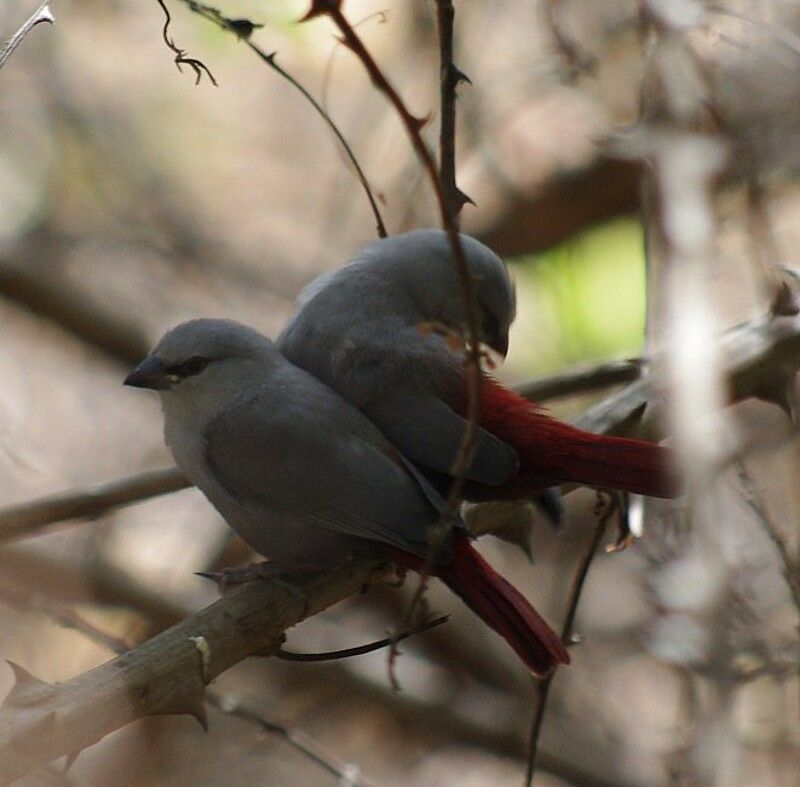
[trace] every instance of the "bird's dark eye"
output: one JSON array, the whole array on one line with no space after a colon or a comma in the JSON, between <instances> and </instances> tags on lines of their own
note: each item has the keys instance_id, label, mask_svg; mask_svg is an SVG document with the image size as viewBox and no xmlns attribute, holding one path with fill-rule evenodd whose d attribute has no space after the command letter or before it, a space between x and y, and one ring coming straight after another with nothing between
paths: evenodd
<instances>
[{"instance_id":1,"label":"bird's dark eye","mask_svg":"<svg viewBox=\"0 0 800 787\"><path fill-rule=\"evenodd\" d=\"M173 365L166 369L167 373L174 375L180 378L185 378L197 375L205 369L212 360L201 356L195 356L182 363Z\"/></svg>"}]
</instances>

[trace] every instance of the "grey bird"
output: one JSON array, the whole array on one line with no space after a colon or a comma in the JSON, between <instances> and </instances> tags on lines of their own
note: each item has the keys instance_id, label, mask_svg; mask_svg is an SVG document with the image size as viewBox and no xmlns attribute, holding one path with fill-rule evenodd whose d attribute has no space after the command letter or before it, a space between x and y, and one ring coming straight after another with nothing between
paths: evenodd
<instances>
[{"instance_id":1,"label":"grey bird","mask_svg":"<svg viewBox=\"0 0 800 787\"><path fill-rule=\"evenodd\" d=\"M180 469L206 496L244 541L283 570L312 567L323 569L366 559L385 559L419 572L426 569L430 552L428 534L442 516L443 504L440 496L364 415L311 375L289 363L264 335L232 321L204 319L183 323L166 334L147 358L124 380L127 385L156 390L160 395L165 421L165 440ZM463 523L457 516L430 569L511 645L531 671L541 676L570 659L559 638L527 601L474 551Z\"/></svg>"},{"instance_id":2,"label":"grey bird","mask_svg":"<svg viewBox=\"0 0 800 787\"><path fill-rule=\"evenodd\" d=\"M462 341L453 343L453 335L464 337L467 318L460 282L444 231L427 228L370 243L348 266L314 280L300 298L299 307L276 342L280 350L292 363L308 371L361 410L441 491L449 487L454 463L467 426L468 388ZM469 500L537 499L556 519L561 511L548 487L569 482L663 497L673 494L665 470L669 463L666 450L650 443L587 433L553 418L483 372L480 379L482 404L475 454L466 474L465 498ZM479 340L505 356L516 307L514 285L502 260L479 241L462 234L461 240L472 281Z\"/></svg>"},{"instance_id":3,"label":"grey bird","mask_svg":"<svg viewBox=\"0 0 800 787\"><path fill-rule=\"evenodd\" d=\"M465 331L467 320L459 279L445 232L424 228L369 244L344 268L318 277L301 294L298 309L277 340L280 350L290 361L316 376L362 410L445 493L451 482L451 470L466 428L462 361L436 327L458 334ZM516 313L515 288L501 259L476 239L462 234L461 241L473 280L480 340L504 357L508 350L509 330ZM518 454L484 429L478 429L475 455L465 477L477 483L466 487L467 498L480 499L501 496L496 488L518 473ZM555 526L562 524L563 508L556 488L532 496Z\"/></svg>"}]
</instances>

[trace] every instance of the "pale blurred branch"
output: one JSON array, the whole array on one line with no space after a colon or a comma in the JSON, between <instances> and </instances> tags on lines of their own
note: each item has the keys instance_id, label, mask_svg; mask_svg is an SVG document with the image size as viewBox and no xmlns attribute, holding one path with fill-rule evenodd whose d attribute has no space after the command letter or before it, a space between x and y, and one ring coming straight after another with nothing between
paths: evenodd
<instances>
[{"instance_id":1,"label":"pale blurred branch","mask_svg":"<svg viewBox=\"0 0 800 787\"><path fill-rule=\"evenodd\" d=\"M55 19L50 8L50 4L49 0L45 0L37 9L9 39L0 43L0 68L3 67L8 59L31 31L35 26L41 23L55 23Z\"/></svg>"},{"instance_id":2,"label":"pale blurred branch","mask_svg":"<svg viewBox=\"0 0 800 787\"><path fill-rule=\"evenodd\" d=\"M279 737L307 758L321 767L339 780L338 784L344 787L372 787L373 783L361 775L361 769L357 764L344 762L339 757L328 751L312 737L300 729L280 724L276 720L268 718L261 712L250 708L238 698L211 690L207 690L205 700L226 715L242 719L259 727L266 732Z\"/></svg>"},{"instance_id":3,"label":"pale blurred branch","mask_svg":"<svg viewBox=\"0 0 800 787\"><path fill-rule=\"evenodd\" d=\"M780 558L783 573L795 608L800 616L800 566L790 553L785 540L778 527L770 516L766 503L753 482L744 460L740 458L736 463L737 473L745 493L744 499L756 516L763 530L772 543Z\"/></svg>"},{"instance_id":4,"label":"pale blurred branch","mask_svg":"<svg viewBox=\"0 0 800 787\"><path fill-rule=\"evenodd\" d=\"M132 504L189 487L189 483L176 467L145 472L109 482L90 489L73 491L22 504L0 509L0 544L38 532L46 526L63 521L98 517L111 509Z\"/></svg>"},{"instance_id":5,"label":"pale blurred branch","mask_svg":"<svg viewBox=\"0 0 800 787\"><path fill-rule=\"evenodd\" d=\"M0 294L51 320L85 341L126 365L138 363L150 350L150 342L136 324L108 307L81 288L60 275L56 260L66 253L68 247L62 238L43 230L28 235L13 249L0 256Z\"/></svg>"}]
</instances>

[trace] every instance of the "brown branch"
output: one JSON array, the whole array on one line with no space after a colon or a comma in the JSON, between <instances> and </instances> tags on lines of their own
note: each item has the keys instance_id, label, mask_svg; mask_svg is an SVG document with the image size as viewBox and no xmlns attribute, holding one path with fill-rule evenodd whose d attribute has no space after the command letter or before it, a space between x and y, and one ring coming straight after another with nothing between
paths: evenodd
<instances>
[{"instance_id":1,"label":"brown branch","mask_svg":"<svg viewBox=\"0 0 800 787\"><path fill-rule=\"evenodd\" d=\"M453 38L454 9L451 0L436 0L439 37L440 67L440 136L439 140L440 160L439 176L449 212L456 224L461 210L464 204L472 201L456 185L456 90L459 82L470 80L454 65Z\"/></svg>"},{"instance_id":2,"label":"brown branch","mask_svg":"<svg viewBox=\"0 0 800 787\"><path fill-rule=\"evenodd\" d=\"M46 22L51 24L55 23L55 19L50 8L49 0L45 0L37 9L9 39L0 43L0 69L3 67L8 59L25 38L36 25Z\"/></svg>"},{"instance_id":3,"label":"brown branch","mask_svg":"<svg viewBox=\"0 0 800 787\"><path fill-rule=\"evenodd\" d=\"M588 543L586 551L578 563L569 596L566 615L561 634L562 641L568 644L572 640L574 632L574 622L578 606L590 567L605 534L610 517L614 512L614 506L610 504L605 511L598 511L598 522ZM544 718L547 700L551 684L556 673L554 671L546 678L536 685L537 701L532 720L529 737L528 760L525 787L531 787L537 766L539 740Z\"/></svg>"},{"instance_id":4,"label":"brown branch","mask_svg":"<svg viewBox=\"0 0 800 787\"><path fill-rule=\"evenodd\" d=\"M150 341L136 324L110 309L96 298L57 274L58 270L53 265L53 242L62 244L63 240L45 231L37 231L27 236L15 252L0 255L0 293L54 322L127 366L139 362L150 350Z\"/></svg>"},{"instance_id":5,"label":"brown branch","mask_svg":"<svg viewBox=\"0 0 800 787\"><path fill-rule=\"evenodd\" d=\"M0 509L0 544L39 532L44 527L59 522L97 517L113 508L128 505L190 487L189 483L177 468L172 467L120 479L86 490L74 491L22 504Z\"/></svg>"}]
</instances>

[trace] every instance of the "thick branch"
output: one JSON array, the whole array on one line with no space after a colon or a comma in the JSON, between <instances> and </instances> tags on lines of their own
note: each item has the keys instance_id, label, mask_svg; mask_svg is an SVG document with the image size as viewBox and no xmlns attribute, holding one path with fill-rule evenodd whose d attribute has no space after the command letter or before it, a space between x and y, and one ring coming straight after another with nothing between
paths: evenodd
<instances>
[{"instance_id":1,"label":"thick branch","mask_svg":"<svg viewBox=\"0 0 800 787\"><path fill-rule=\"evenodd\" d=\"M0 779L9 781L48 761L89 746L107 734L147 715L189 713L204 723L203 699L206 685L225 670L251 655L269 655L280 645L286 629L357 592L377 577L375 565L329 573L302 581L303 596L291 593L276 583L252 582L235 588L216 603L112 661L68 681L52 685L38 681L17 668L17 682L0 710Z\"/></svg>"}]
</instances>

